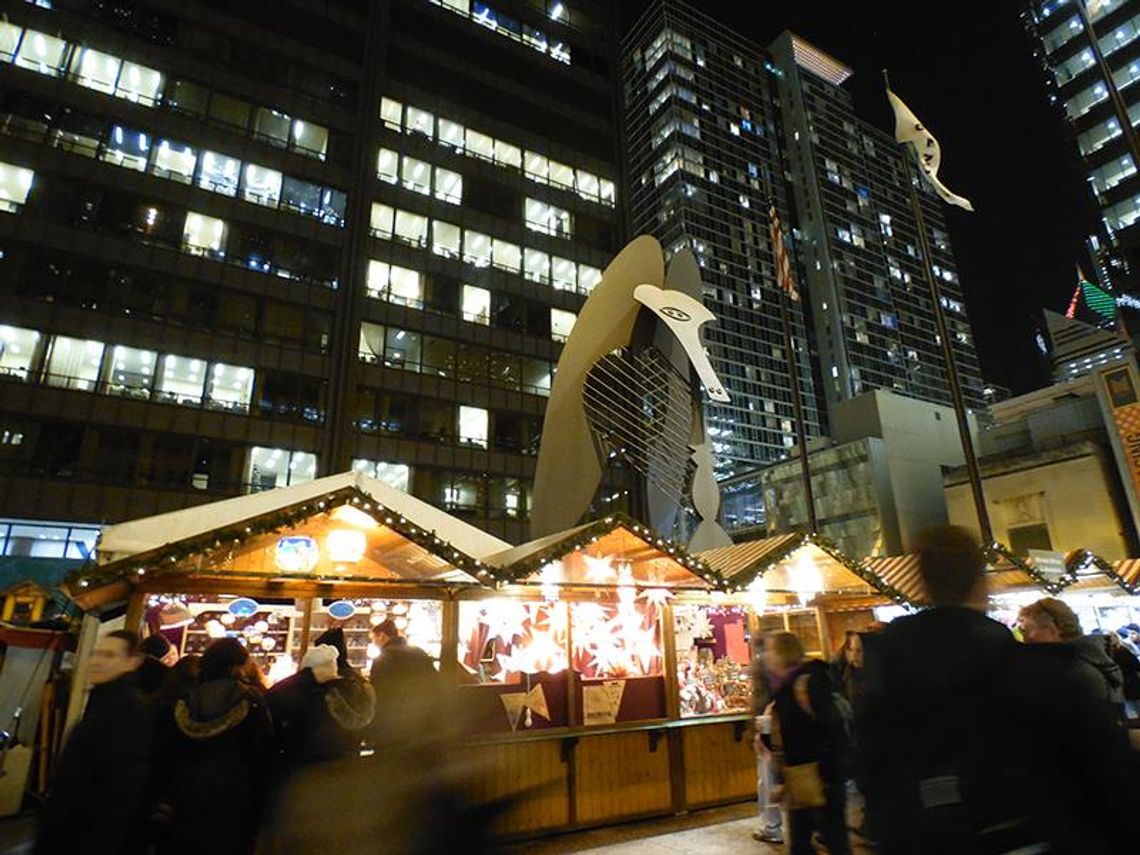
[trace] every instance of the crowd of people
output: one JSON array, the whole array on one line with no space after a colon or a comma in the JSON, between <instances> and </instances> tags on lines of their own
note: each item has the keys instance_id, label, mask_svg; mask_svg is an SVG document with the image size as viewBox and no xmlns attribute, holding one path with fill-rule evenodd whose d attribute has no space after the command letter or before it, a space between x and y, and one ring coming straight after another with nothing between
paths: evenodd
<instances>
[{"instance_id":1,"label":"crowd of people","mask_svg":"<svg viewBox=\"0 0 1140 855\"><path fill-rule=\"evenodd\" d=\"M918 545L920 572L933 607L849 636L831 665L805 657L801 640L788 632L765 636L754 665L754 699L757 715L758 793L762 826L753 837L766 843L788 842L791 855L814 852L817 839L834 855L851 852L851 829L882 853L978 854L1130 852L1137 846L1132 794L1117 782L1136 780L1140 758L1127 728L1140 702L1140 627L1126 626L1117 633L1083 635L1078 618L1064 601L1047 597L1022 608L1014 631L986 615L985 561L979 545L962 529L943 527L927 531ZM847 801L856 790L864 802L862 823L849 830Z\"/></svg>"},{"instance_id":2,"label":"crowd of people","mask_svg":"<svg viewBox=\"0 0 1140 855\"><path fill-rule=\"evenodd\" d=\"M371 851L351 841L384 839L394 844L388 851L451 851L449 834L463 832L452 813L452 828L435 827L404 847L395 841L415 825L408 812L430 820L429 802L454 806L458 803L433 762L443 750L438 743L446 734L447 693L429 655L408 643L390 618L371 629L380 652L367 676L349 665L343 630L328 630L308 648L296 673L270 687L256 661L237 638L214 639L201 656L179 654L160 633L141 640L131 631L114 631L97 640L87 672L91 688L87 706L61 752L40 815L34 851L38 855L79 852L102 855L183 854L235 855L346 850ZM396 780L410 781L419 797L387 785ZM387 799L387 812L365 809L360 793L369 793L369 808ZM337 814L338 809L351 811L355 800L361 807L357 814Z\"/></svg>"}]
</instances>

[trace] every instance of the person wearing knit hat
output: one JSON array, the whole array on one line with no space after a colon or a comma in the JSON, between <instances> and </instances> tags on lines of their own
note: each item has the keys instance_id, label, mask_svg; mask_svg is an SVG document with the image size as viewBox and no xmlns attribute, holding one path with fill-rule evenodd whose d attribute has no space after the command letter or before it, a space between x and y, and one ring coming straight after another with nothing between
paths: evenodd
<instances>
[{"instance_id":1,"label":"person wearing knit hat","mask_svg":"<svg viewBox=\"0 0 1140 855\"><path fill-rule=\"evenodd\" d=\"M301 665L301 669L310 669L316 682L325 683L337 678L337 662L339 653L335 646L327 644L319 644L310 648L304 655Z\"/></svg>"},{"instance_id":2,"label":"person wearing knit hat","mask_svg":"<svg viewBox=\"0 0 1140 855\"><path fill-rule=\"evenodd\" d=\"M337 670L339 675L343 677L356 672L348 662L347 644L344 629L340 627L332 627L320 634L314 641L314 645L330 645L336 648L338 652L337 661Z\"/></svg>"}]
</instances>

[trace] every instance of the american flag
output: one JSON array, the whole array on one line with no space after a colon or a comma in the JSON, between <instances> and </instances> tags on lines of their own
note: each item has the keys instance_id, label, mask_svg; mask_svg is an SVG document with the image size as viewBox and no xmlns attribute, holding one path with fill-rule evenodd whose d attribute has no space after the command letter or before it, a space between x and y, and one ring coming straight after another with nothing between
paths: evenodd
<instances>
[{"instance_id":1,"label":"american flag","mask_svg":"<svg viewBox=\"0 0 1140 855\"><path fill-rule=\"evenodd\" d=\"M800 301L799 293L791 270L790 261L783 240L783 231L774 201L771 200L769 213L770 229L770 235L775 257L777 284L792 301Z\"/></svg>"}]
</instances>

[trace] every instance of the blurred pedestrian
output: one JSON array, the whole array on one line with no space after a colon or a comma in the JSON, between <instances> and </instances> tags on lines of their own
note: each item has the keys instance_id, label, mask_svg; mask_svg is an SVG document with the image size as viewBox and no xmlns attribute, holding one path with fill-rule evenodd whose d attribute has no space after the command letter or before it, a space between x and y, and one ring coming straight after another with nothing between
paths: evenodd
<instances>
[{"instance_id":1,"label":"blurred pedestrian","mask_svg":"<svg viewBox=\"0 0 1140 855\"><path fill-rule=\"evenodd\" d=\"M1110 632L1105 635L1106 645L1106 651L1121 671L1123 682L1123 692L1126 711L1126 716L1129 720L1140 718L1140 661L1123 642L1117 632Z\"/></svg>"},{"instance_id":2,"label":"blurred pedestrian","mask_svg":"<svg viewBox=\"0 0 1140 855\"><path fill-rule=\"evenodd\" d=\"M1016 810L1001 783L1004 759L1001 721L1010 714L998 702L998 684L1017 648L1007 627L986 617L985 560L975 538L963 529L946 526L926 530L916 542L919 571L932 607L914 615L900 617L885 627L865 649L866 671L855 707L859 789L865 797L867 819L883 854L1003 852L996 828L1016 832Z\"/></svg>"},{"instance_id":3,"label":"blurred pedestrian","mask_svg":"<svg viewBox=\"0 0 1140 855\"><path fill-rule=\"evenodd\" d=\"M1046 597L1022 608L1017 619L1023 638L1030 644L1059 644L1071 652L1073 661L1069 667L1075 667L1083 671L1091 691L1100 696L1116 716L1123 718L1124 681L1120 668L1106 652L1103 639L1098 635L1084 636L1077 616L1067 604L1056 598ZM1060 659L1065 655L1055 651Z\"/></svg>"},{"instance_id":4,"label":"blurred pedestrian","mask_svg":"<svg viewBox=\"0 0 1140 855\"><path fill-rule=\"evenodd\" d=\"M118 629L100 638L91 653L86 676L91 687L84 714L71 733L57 761L39 817L39 827L33 850L36 855L58 855L79 852L95 855L131 855L142 851L145 844L145 792L152 760L152 724L149 707L135 684L135 673L140 663L139 639L136 633Z\"/></svg>"},{"instance_id":5,"label":"blurred pedestrian","mask_svg":"<svg viewBox=\"0 0 1140 855\"><path fill-rule=\"evenodd\" d=\"M792 855L817 852L811 839L817 830L830 855L845 855L851 851L846 827L846 794L844 764L844 727L836 707L827 664L820 660L806 660L802 643L793 633L779 632L765 637L764 659L773 692L774 721L768 743L773 752L780 795L788 811L788 835Z\"/></svg>"},{"instance_id":6,"label":"blurred pedestrian","mask_svg":"<svg viewBox=\"0 0 1140 855\"><path fill-rule=\"evenodd\" d=\"M441 692L440 678L430 657L421 649L409 644L392 618L388 618L371 629L372 642L379 648L380 654L373 662L370 673L370 681L375 691L376 711L372 728L375 745L401 750L420 737L417 733L430 726L424 717L434 718L435 699Z\"/></svg>"},{"instance_id":7,"label":"blurred pedestrian","mask_svg":"<svg viewBox=\"0 0 1140 855\"><path fill-rule=\"evenodd\" d=\"M211 855L244 855L253 851L267 787L271 759L272 725L263 697L260 671L243 645L233 637L214 640L200 658L200 680L174 706L174 720L177 732L169 769L172 782L171 827L161 852L200 855L205 847ZM208 844L202 836L208 831Z\"/></svg>"},{"instance_id":8,"label":"blurred pedestrian","mask_svg":"<svg viewBox=\"0 0 1140 855\"><path fill-rule=\"evenodd\" d=\"M772 688L764 662L764 643L762 637L754 648L751 668L752 700L754 719L754 748L757 760L757 800L760 828L751 835L756 841L778 845L784 843L782 810L774 791L775 785L772 766L772 753L763 737L770 737L773 712L772 703Z\"/></svg>"}]
</instances>

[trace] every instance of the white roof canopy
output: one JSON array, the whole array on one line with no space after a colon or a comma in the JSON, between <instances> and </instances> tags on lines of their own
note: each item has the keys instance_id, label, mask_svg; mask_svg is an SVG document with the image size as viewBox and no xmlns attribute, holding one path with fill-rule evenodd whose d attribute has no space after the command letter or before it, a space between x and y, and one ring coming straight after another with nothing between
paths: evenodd
<instances>
[{"instance_id":1,"label":"white roof canopy","mask_svg":"<svg viewBox=\"0 0 1140 855\"><path fill-rule=\"evenodd\" d=\"M319 497L338 490L354 487L369 496L380 505L402 516L419 528L429 531L472 558L482 560L491 555L510 549L511 545L419 499L372 478L352 471L292 486L265 491L104 527L98 549L99 564L103 564L172 544Z\"/></svg>"}]
</instances>

